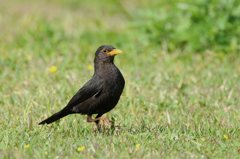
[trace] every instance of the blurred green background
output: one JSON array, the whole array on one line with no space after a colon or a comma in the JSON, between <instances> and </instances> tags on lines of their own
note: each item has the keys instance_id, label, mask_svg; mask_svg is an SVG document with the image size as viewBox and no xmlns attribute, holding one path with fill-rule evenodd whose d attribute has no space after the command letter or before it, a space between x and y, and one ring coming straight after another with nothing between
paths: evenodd
<instances>
[{"instance_id":1,"label":"blurred green background","mask_svg":"<svg viewBox=\"0 0 240 159\"><path fill-rule=\"evenodd\" d=\"M150 1L144 0L121 1L107 0L98 1L76 0L0 0L0 158L160 158L238 158L240 150L240 108L240 53L240 0L154 0ZM73 115L65 118L49 126L38 126L37 123L63 107L77 90L92 76L94 52L101 44L110 44L124 51L124 54L117 56L115 62L124 75L126 82L126 86L120 101L116 108L107 115L110 119L114 119L119 127L106 133L100 134L93 132L94 125L85 122L85 116Z\"/></svg>"},{"instance_id":2,"label":"blurred green background","mask_svg":"<svg viewBox=\"0 0 240 159\"><path fill-rule=\"evenodd\" d=\"M226 52L224 53L237 52L240 50L240 2L237 0L198 0L194 1L186 0L160 0L147 1L143 0L137 1L113 1L109 0L89 2L85 0L69 0L51 1L47 2L43 1L8 1L7 5L5 0L1 0L1 26L4 39L9 38L3 31L7 29L11 30L14 34L18 46L26 45L26 41L30 38L33 40L43 40L46 35L60 45L62 40L70 39L71 40L79 40L84 39L85 43L97 43L101 44L101 40L105 43L107 39L121 46L125 43L132 43L138 46L157 46L165 49L171 51L181 50L189 52L203 52L207 50L213 50L217 52ZM55 25L50 22L55 19L59 24ZM41 35L33 35L36 31L41 32ZM11 25L3 25L12 20ZM117 36L114 38L109 38L113 36ZM19 24L22 19L23 23Z\"/></svg>"}]
</instances>

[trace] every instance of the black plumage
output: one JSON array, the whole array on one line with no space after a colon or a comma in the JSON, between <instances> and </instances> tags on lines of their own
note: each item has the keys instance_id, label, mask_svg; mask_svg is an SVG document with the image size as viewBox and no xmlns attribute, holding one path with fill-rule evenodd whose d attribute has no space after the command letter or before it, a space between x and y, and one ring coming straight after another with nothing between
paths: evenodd
<instances>
[{"instance_id":1,"label":"black plumage","mask_svg":"<svg viewBox=\"0 0 240 159\"><path fill-rule=\"evenodd\" d=\"M107 45L103 45L98 48L95 54L94 63L94 73L92 78L81 88L79 90L71 99L65 108L39 123L40 124L49 124L64 117L68 115L77 113L82 114L87 114L87 122L94 122L98 123L102 115L108 112L114 108L118 102L124 88L125 82L123 77L121 73L114 63L114 56L122 52L121 51L111 46ZM91 116L94 114L98 114L94 120Z\"/></svg>"}]
</instances>

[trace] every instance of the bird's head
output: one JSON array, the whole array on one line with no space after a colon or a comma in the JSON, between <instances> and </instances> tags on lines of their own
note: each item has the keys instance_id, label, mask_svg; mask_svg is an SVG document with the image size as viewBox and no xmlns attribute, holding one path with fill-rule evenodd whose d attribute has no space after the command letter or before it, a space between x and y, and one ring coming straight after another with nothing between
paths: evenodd
<instances>
[{"instance_id":1,"label":"bird's head","mask_svg":"<svg viewBox=\"0 0 240 159\"><path fill-rule=\"evenodd\" d=\"M113 62L114 56L122 53L122 51L113 47L114 46L107 45L103 45L101 46L97 49L97 50L95 54L95 59L99 60L100 61L109 62Z\"/></svg>"}]
</instances>

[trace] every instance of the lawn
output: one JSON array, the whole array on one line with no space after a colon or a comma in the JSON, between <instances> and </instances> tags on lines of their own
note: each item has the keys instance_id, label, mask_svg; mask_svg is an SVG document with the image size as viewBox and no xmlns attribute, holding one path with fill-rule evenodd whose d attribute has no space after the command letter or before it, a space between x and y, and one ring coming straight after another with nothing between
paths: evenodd
<instances>
[{"instance_id":1,"label":"lawn","mask_svg":"<svg viewBox=\"0 0 240 159\"><path fill-rule=\"evenodd\" d=\"M199 50L192 47L180 48L178 44L169 46L168 41L159 43L151 30L145 29L152 25L143 23L148 16L154 17L158 14L157 1L150 2L146 1L113 1L107 0L94 2L71 0L33 1L1 0L0 11L0 132L0 158L111 158L240 158L240 54L233 51L239 46L233 43L228 51L215 48L211 49ZM107 117L115 122L115 127L103 133L94 132L95 125L86 122L86 116L74 115L66 117L57 122L47 126L39 126L37 123L64 107L72 96L93 74L93 61L95 49L102 44L111 44L125 52L115 58L115 62L125 77L126 85L122 96L116 108L107 114Z\"/></svg>"}]
</instances>

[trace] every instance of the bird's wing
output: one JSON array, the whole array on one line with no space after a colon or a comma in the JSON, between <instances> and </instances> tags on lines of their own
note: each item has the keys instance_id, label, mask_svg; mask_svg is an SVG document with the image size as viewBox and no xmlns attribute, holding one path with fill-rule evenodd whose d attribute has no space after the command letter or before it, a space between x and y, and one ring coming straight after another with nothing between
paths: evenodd
<instances>
[{"instance_id":1,"label":"bird's wing","mask_svg":"<svg viewBox=\"0 0 240 159\"><path fill-rule=\"evenodd\" d=\"M86 83L71 99L69 102L66 107L71 108L72 108L80 103L81 103L90 98L93 96L99 96L102 91L103 87L103 83L104 83L102 79L101 78L97 76L93 76L93 78Z\"/></svg>"}]
</instances>

